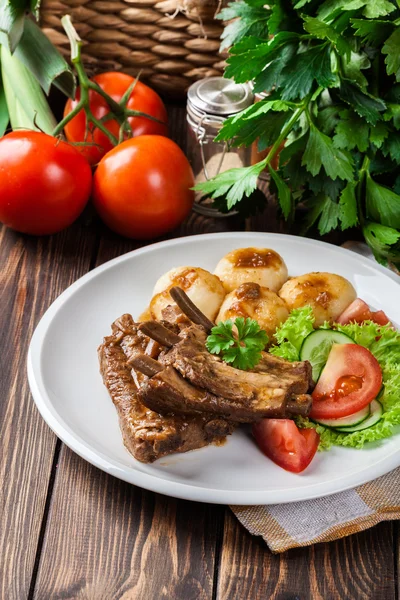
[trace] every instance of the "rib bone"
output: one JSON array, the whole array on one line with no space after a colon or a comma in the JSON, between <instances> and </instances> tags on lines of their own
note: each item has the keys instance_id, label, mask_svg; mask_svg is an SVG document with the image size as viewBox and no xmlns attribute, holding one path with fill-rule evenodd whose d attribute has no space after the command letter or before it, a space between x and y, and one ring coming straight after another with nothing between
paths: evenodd
<instances>
[{"instance_id":1,"label":"rib bone","mask_svg":"<svg viewBox=\"0 0 400 600\"><path fill-rule=\"evenodd\" d=\"M178 343L181 338L176 334L171 331L160 323L155 321L148 321L140 324L139 329L142 333L164 346L171 347Z\"/></svg>"},{"instance_id":2,"label":"rib bone","mask_svg":"<svg viewBox=\"0 0 400 600\"><path fill-rule=\"evenodd\" d=\"M182 288L176 286L170 289L170 294L172 298L181 310L191 321L197 325L201 325L208 333L216 325L209 319L200 310L191 300Z\"/></svg>"}]
</instances>

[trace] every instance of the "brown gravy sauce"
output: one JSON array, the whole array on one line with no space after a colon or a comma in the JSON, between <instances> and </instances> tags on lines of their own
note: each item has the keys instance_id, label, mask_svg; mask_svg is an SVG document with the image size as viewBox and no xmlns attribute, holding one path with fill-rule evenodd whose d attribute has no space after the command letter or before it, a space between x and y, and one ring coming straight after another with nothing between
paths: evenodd
<instances>
[{"instance_id":1,"label":"brown gravy sauce","mask_svg":"<svg viewBox=\"0 0 400 600\"><path fill-rule=\"evenodd\" d=\"M235 267L242 268L261 268L270 267L277 268L281 265L281 260L278 254L272 250L261 250L249 248L237 252L233 258L233 263Z\"/></svg>"}]
</instances>

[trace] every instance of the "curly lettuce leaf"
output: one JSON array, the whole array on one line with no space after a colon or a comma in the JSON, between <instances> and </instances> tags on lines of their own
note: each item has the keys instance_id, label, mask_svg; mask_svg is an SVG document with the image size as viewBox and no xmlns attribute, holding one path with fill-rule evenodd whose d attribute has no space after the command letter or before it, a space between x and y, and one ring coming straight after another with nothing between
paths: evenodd
<instances>
[{"instance_id":1,"label":"curly lettuce leaf","mask_svg":"<svg viewBox=\"0 0 400 600\"><path fill-rule=\"evenodd\" d=\"M296 361L300 359L300 349L305 338L314 330L313 325L315 319L310 305L302 308L292 310L287 320L278 327L274 335L278 345L272 346L269 350L270 353L286 359L290 361Z\"/></svg>"}]
</instances>

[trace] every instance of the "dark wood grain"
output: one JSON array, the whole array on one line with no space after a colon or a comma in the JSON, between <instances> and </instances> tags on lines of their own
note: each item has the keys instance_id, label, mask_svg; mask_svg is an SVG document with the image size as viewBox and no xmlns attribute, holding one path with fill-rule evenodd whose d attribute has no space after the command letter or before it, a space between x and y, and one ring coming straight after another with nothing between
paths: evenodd
<instances>
[{"instance_id":1,"label":"dark wood grain","mask_svg":"<svg viewBox=\"0 0 400 600\"><path fill-rule=\"evenodd\" d=\"M393 556L394 541L393 536L393 524L383 523L367 531L330 543L317 544L308 548L295 549L279 555L272 555L261 538L252 537L240 524L229 510L226 515L219 569L217 600L230 600L234 598L250 598L254 600L335 600L343 599L382 600L395 599L396 573Z\"/></svg>"},{"instance_id":2,"label":"dark wood grain","mask_svg":"<svg viewBox=\"0 0 400 600\"><path fill-rule=\"evenodd\" d=\"M0 375L1 382L0 423L1 456L0 529L0 597L9 600L19 600L26 597L31 583L50 478L56 439L37 412L29 392L26 371L26 358L29 341L37 322L51 302L70 284L89 269L95 246L95 236L85 234L84 219L78 224L59 235L41 239L20 235L3 228L0 235L1 278Z\"/></svg>"},{"instance_id":3,"label":"dark wood grain","mask_svg":"<svg viewBox=\"0 0 400 600\"><path fill-rule=\"evenodd\" d=\"M97 470L64 447L61 454L36 587L35 598L98 600L115 600L121 598L136 600L165 598L211 600L213 583L216 539L220 515L222 508L176 500L145 491L120 481Z\"/></svg>"}]
</instances>

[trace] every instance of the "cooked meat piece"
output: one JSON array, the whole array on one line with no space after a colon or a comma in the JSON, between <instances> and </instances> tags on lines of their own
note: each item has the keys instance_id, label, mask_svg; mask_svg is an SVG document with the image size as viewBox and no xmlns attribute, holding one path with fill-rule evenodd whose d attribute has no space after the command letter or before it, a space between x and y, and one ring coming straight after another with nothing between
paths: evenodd
<instances>
[{"instance_id":1,"label":"cooked meat piece","mask_svg":"<svg viewBox=\"0 0 400 600\"><path fill-rule=\"evenodd\" d=\"M163 321L169 324L168 326L175 325L178 329L178 331L183 328L191 325L192 323L176 304L171 304L162 310L162 315Z\"/></svg>"},{"instance_id":2,"label":"cooked meat piece","mask_svg":"<svg viewBox=\"0 0 400 600\"><path fill-rule=\"evenodd\" d=\"M272 402L265 405L258 405L254 402L242 402L216 396L199 387L194 386L186 380L172 367L163 368L160 363L147 357L138 357L131 362L135 369L144 373L151 378L144 381L139 390L138 395L143 404L152 409L164 413L176 413L195 414L208 412L217 414L223 417L237 422L252 423L266 417L286 417L292 414L308 414L311 407L311 397L305 395L300 397L300 402L294 399L287 403L287 409L286 414L282 414L281 402L276 405Z\"/></svg>"},{"instance_id":3,"label":"cooked meat piece","mask_svg":"<svg viewBox=\"0 0 400 600\"><path fill-rule=\"evenodd\" d=\"M159 360L167 366L173 366L182 376L193 384L216 396L237 402L247 406L249 410L271 412L283 416L286 412L286 402L294 396L307 393L310 385L310 367L308 363L291 363L264 353L259 371L242 371L234 368L223 362L217 357L209 353L205 348L206 334L204 330L196 326L192 326L183 330L180 335L180 342L173 345L170 350L160 355ZM144 333L148 334L153 332L144 323L139 329Z\"/></svg>"},{"instance_id":4,"label":"cooked meat piece","mask_svg":"<svg viewBox=\"0 0 400 600\"><path fill-rule=\"evenodd\" d=\"M150 410L141 403L137 395L137 388L131 374L131 368L128 363L127 356L131 359L143 355L149 340L139 332L130 315L124 315L113 324L114 335L105 338L99 349L100 370L105 384L117 409L124 443L127 448L136 459L148 463L174 452L184 452L205 446L213 442L219 443L233 431L233 425L222 419L211 415L195 416L172 415L166 417ZM142 382L146 379L144 375L137 373Z\"/></svg>"}]
</instances>

